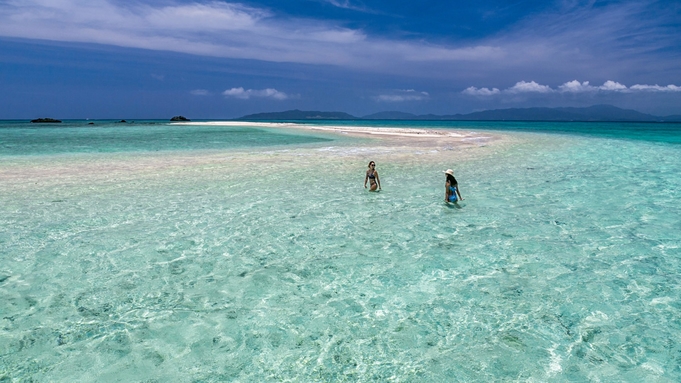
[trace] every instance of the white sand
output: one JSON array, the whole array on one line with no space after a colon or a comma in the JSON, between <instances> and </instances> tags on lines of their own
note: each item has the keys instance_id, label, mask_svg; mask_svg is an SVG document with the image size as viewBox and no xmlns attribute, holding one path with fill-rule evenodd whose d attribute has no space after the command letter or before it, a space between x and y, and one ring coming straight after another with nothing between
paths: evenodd
<instances>
[{"instance_id":1,"label":"white sand","mask_svg":"<svg viewBox=\"0 0 681 383\"><path fill-rule=\"evenodd\" d=\"M409 164L431 162L441 164L443 169L465 160L483 155L491 155L500 148L516 141L512 138L498 133L478 132L464 130L353 126L313 125L288 123L221 121L206 122L180 122L175 125L254 127L295 129L370 138L370 140L355 142L350 146L340 143L325 147L291 147L271 149L247 150L171 151L132 153L91 153L86 155L64 156L46 156L42 159L30 158L19 158L0 164L0 183L21 190L28 190L46 182L56 185L81 184L84 180L115 185L126 180L155 179L166 178L170 180L186 172L198 172L204 177L223 177L227 174L237 174L250 167L276 166L278 171L306 166L313 167L321 161L330 164L343 164L355 168L359 162L363 167L369 159L382 163Z\"/></svg>"},{"instance_id":2,"label":"white sand","mask_svg":"<svg viewBox=\"0 0 681 383\"><path fill-rule=\"evenodd\" d=\"M365 135L406 137L423 138L450 138L462 142L471 141L482 142L489 141L496 138L494 135L462 130L458 131L433 129L400 128L384 127L348 126L320 125L312 125L289 123L253 122L225 121L212 121L210 122L180 122L172 124L182 125L237 126L266 127L271 128L288 128L330 132L342 134Z\"/></svg>"}]
</instances>

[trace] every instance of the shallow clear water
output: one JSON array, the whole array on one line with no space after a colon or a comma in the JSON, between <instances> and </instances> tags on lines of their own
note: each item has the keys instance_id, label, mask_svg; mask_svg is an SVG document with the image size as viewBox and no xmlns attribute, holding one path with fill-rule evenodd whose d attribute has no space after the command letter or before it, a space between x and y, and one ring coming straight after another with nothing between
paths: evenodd
<instances>
[{"instance_id":1,"label":"shallow clear water","mask_svg":"<svg viewBox=\"0 0 681 383\"><path fill-rule=\"evenodd\" d=\"M204 150L289 145L331 141L331 139L300 134L287 134L281 130L275 131L266 128L234 127L227 129L217 126L196 126L176 125L156 122L136 123L97 122L94 126L84 122L74 122L59 124L37 124L0 122L0 156L37 155L107 152L147 152L177 150Z\"/></svg>"},{"instance_id":2,"label":"shallow clear water","mask_svg":"<svg viewBox=\"0 0 681 383\"><path fill-rule=\"evenodd\" d=\"M487 381L622 382L676 382L681 380L681 195L681 146L671 143L533 133L512 133L506 144L436 149L383 147L365 139L339 138L332 142L328 136L305 134L304 143L267 145L204 150L184 147L153 153L137 150L100 153L5 155L0 163L0 318L0 379L47 381L340 381L461 382ZM458 208L443 204L443 169L454 167L464 200ZM384 191L370 194L362 188L363 173L368 160L376 160Z\"/></svg>"}]
</instances>

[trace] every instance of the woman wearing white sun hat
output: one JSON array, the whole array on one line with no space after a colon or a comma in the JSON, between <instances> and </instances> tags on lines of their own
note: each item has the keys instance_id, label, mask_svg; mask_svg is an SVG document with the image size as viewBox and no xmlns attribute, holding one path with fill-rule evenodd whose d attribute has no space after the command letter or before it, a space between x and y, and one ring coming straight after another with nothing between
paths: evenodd
<instances>
[{"instance_id":1,"label":"woman wearing white sun hat","mask_svg":"<svg viewBox=\"0 0 681 383\"><path fill-rule=\"evenodd\" d=\"M452 169L448 169L444 172L446 176L446 180L445 189L446 187L445 196L445 202L456 202L459 200L463 200L460 193L458 186L458 182L456 180Z\"/></svg>"}]
</instances>

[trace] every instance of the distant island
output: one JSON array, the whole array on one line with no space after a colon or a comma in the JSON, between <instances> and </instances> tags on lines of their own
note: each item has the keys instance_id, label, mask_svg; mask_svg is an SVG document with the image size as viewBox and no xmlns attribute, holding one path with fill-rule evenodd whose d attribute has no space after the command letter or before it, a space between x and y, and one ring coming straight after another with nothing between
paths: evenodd
<instances>
[{"instance_id":1,"label":"distant island","mask_svg":"<svg viewBox=\"0 0 681 383\"><path fill-rule=\"evenodd\" d=\"M241 120L355 120L359 118L343 112L332 112L310 111L301 111L296 109L282 112L273 112L253 114L238 118Z\"/></svg>"},{"instance_id":2,"label":"distant island","mask_svg":"<svg viewBox=\"0 0 681 383\"><path fill-rule=\"evenodd\" d=\"M181 116L175 116L170 119L170 121L191 121L191 120L185 117L180 115Z\"/></svg>"},{"instance_id":3,"label":"distant island","mask_svg":"<svg viewBox=\"0 0 681 383\"><path fill-rule=\"evenodd\" d=\"M29 122L34 123L60 123L63 121L51 118L37 118L39 119L34 119Z\"/></svg>"},{"instance_id":4,"label":"distant island","mask_svg":"<svg viewBox=\"0 0 681 383\"><path fill-rule=\"evenodd\" d=\"M489 110L470 113L466 114L438 115L431 114L421 115L395 111L386 111L359 117L342 112L329 112L292 110L281 112L275 112L252 114L241 117L236 120L434 120L485 121L556 121L613 122L681 122L681 115L663 116L656 116L629 109L624 109L609 105L597 105L583 108L569 107L548 108L544 107L528 108L516 108Z\"/></svg>"}]
</instances>

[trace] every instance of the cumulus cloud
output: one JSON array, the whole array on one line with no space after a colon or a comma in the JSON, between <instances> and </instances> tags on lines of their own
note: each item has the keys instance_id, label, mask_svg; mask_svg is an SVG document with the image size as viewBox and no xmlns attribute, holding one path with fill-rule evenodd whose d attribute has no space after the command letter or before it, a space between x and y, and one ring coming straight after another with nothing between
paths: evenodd
<instances>
[{"instance_id":1,"label":"cumulus cloud","mask_svg":"<svg viewBox=\"0 0 681 383\"><path fill-rule=\"evenodd\" d=\"M248 89L246 90L242 87L228 89L222 93L227 97L232 97L242 99L249 99L253 97L260 98L270 98L278 100L284 100L290 97L285 93L272 88L269 88L260 90Z\"/></svg>"},{"instance_id":2,"label":"cumulus cloud","mask_svg":"<svg viewBox=\"0 0 681 383\"><path fill-rule=\"evenodd\" d=\"M591 86L588 81L581 83L576 80L560 85L558 89L562 92L570 92L574 93L602 91L607 92L628 92L644 90L647 91L659 91L663 92L676 91L680 91L681 88L674 85L669 85L665 87L657 85L639 85L641 84L634 85L628 88L627 86L615 81L609 80L600 86Z\"/></svg>"},{"instance_id":3,"label":"cumulus cloud","mask_svg":"<svg viewBox=\"0 0 681 383\"><path fill-rule=\"evenodd\" d=\"M376 97L376 101L383 102L395 102L414 101L418 101L428 99L430 96L428 92L422 91L417 91L413 89L408 89L404 90L396 90L389 94L383 94Z\"/></svg>"},{"instance_id":4,"label":"cumulus cloud","mask_svg":"<svg viewBox=\"0 0 681 383\"><path fill-rule=\"evenodd\" d=\"M638 91L657 92L681 92L681 86L677 86L672 84L666 86L652 85L643 85L639 84L628 87L616 81L609 80L600 86L593 86L587 81L581 82L577 80L573 80L563 84L554 89L546 85L541 85L533 81L528 82L520 81L513 86L502 91L496 88L477 88L472 86L462 91L463 94L477 96L491 96L506 93L514 94L523 93L550 93L554 92L563 93L609 92L624 92L629 93Z\"/></svg>"},{"instance_id":5,"label":"cumulus cloud","mask_svg":"<svg viewBox=\"0 0 681 383\"><path fill-rule=\"evenodd\" d=\"M609 80L599 87L600 90L609 91L626 91L627 87L621 83Z\"/></svg>"},{"instance_id":6,"label":"cumulus cloud","mask_svg":"<svg viewBox=\"0 0 681 383\"><path fill-rule=\"evenodd\" d=\"M191 91L190 90L190 94L197 96L205 96L210 95L210 92L208 90L202 89L196 89Z\"/></svg>"},{"instance_id":7,"label":"cumulus cloud","mask_svg":"<svg viewBox=\"0 0 681 383\"><path fill-rule=\"evenodd\" d=\"M472 86L461 92L464 94L476 96L489 96L496 95L500 93L500 90L497 88L491 88L493 89L485 88L477 88L473 86Z\"/></svg>"},{"instance_id":8,"label":"cumulus cloud","mask_svg":"<svg viewBox=\"0 0 681 383\"><path fill-rule=\"evenodd\" d=\"M666 92L681 92L681 86L672 85L672 84L666 86L652 85L643 85L637 84L630 87L631 90L640 91Z\"/></svg>"},{"instance_id":9,"label":"cumulus cloud","mask_svg":"<svg viewBox=\"0 0 681 383\"><path fill-rule=\"evenodd\" d=\"M599 88L589 85L589 81L580 82L575 80L564 83L558 87L559 92L570 93L577 93L590 92L597 91Z\"/></svg>"},{"instance_id":10,"label":"cumulus cloud","mask_svg":"<svg viewBox=\"0 0 681 383\"><path fill-rule=\"evenodd\" d=\"M506 92L513 93L526 93L530 92L535 93L548 93L554 91L548 86L539 84L534 81L527 82L521 81L516 83L513 87L506 89Z\"/></svg>"}]
</instances>

